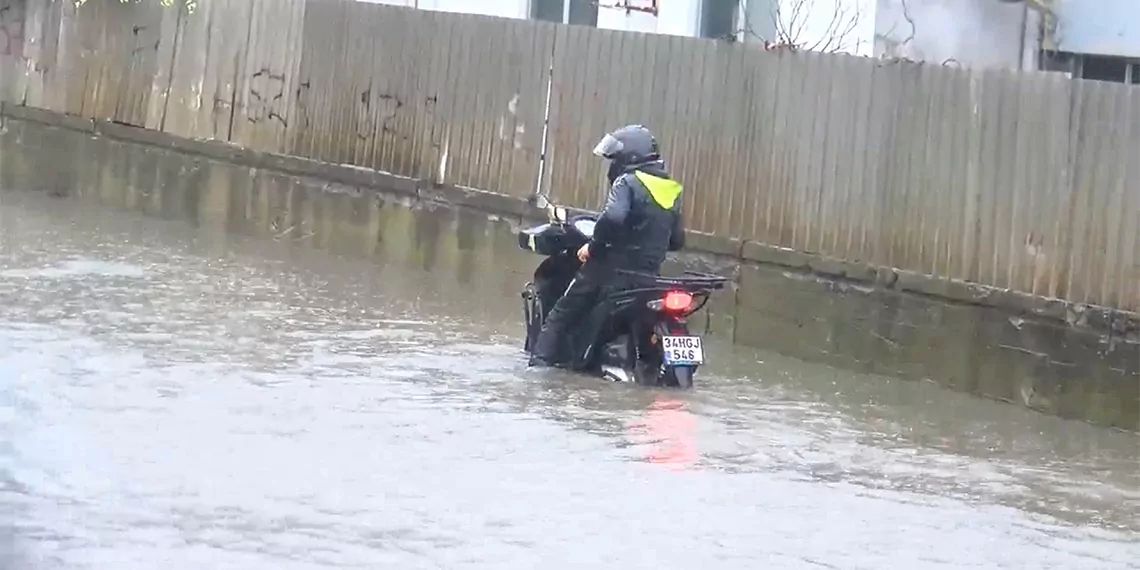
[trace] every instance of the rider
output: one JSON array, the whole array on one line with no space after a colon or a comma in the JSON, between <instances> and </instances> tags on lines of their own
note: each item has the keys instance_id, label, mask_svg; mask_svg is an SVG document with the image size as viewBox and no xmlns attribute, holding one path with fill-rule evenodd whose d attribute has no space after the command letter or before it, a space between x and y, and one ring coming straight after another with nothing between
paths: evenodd
<instances>
[{"instance_id":1,"label":"rider","mask_svg":"<svg viewBox=\"0 0 1140 570\"><path fill-rule=\"evenodd\" d=\"M579 322L596 303L601 293L620 289L625 285L617 269L657 275L668 251L678 251L685 245L681 209L682 185L671 178L660 155L657 141L648 129L640 125L628 125L605 135L592 151L594 155L610 161L607 177L611 186L603 209L596 223L591 241L578 250L578 256L583 265L564 294L551 309L536 341L530 364L544 366L564 363L567 359L566 334L568 327Z\"/></svg>"}]
</instances>

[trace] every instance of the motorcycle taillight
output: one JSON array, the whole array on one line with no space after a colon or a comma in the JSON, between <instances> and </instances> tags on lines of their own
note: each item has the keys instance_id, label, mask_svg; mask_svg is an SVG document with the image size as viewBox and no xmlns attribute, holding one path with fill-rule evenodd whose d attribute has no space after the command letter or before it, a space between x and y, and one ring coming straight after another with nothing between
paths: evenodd
<instances>
[{"instance_id":1,"label":"motorcycle taillight","mask_svg":"<svg viewBox=\"0 0 1140 570\"><path fill-rule=\"evenodd\" d=\"M654 310L663 310L671 312L682 312L688 309L692 303L692 294L682 291L669 291L660 299L655 299L647 303L648 307Z\"/></svg>"},{"instance_id":2,"label":"motorcycle taillight","mask_svg":"<svg viewBox=\"0 0 1140 570\"><path fill-rule=\"evenodd\" d=\"M664 298L664 309L679 312L688 309L692 302L692 295L686 292L680 291L669 291Z\"/></svg>"}]
</instances>

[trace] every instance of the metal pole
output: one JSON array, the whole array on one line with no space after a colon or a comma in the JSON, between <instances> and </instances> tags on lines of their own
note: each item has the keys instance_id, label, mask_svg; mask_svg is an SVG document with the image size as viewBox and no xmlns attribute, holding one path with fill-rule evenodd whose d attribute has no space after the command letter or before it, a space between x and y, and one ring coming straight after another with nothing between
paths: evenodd
<instances>
[{"instance_id":1,"label":"metal pole","mask_svg":"<svg viewBox=\"0 0 1140 570\"><path fill-rule=\"evenodd\" d=\"M570 10L571 0L563 0L563 9L562 24L569 24L570 16Z\"/></svg>"}]
</instances>

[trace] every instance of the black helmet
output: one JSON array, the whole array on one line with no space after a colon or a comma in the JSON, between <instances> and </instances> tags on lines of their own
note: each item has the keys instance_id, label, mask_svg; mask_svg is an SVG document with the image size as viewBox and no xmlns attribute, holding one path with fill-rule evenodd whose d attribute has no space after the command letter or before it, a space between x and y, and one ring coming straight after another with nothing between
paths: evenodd
<instances>
[{"instance_id":1,"label":"black helmet","mask_svg":"<svg viewBox=\"0 0 1140 570\"><path fill-rule=\"evenodd\" d=\"M627 125L605 135L593 149L593 154L602 158L612 160L614 164L623 167L634 167L660 160L659 148L656 139L648 129L641 125Z\"/></svg>"}]
</instances>

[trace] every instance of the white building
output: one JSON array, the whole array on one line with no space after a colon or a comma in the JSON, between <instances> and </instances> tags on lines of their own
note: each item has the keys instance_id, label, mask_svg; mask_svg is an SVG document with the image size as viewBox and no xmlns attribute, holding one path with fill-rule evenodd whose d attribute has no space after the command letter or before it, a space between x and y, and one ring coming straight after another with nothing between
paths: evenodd
<instances>
[{"instance_id":1,"label":"white building","mask_svg":"<svg viewBox=\"0 0 1140 570\"><path fill-rule=\"evenodd\" d=\"M874 0L360 0L365 1L460 13L471 13L511 18L544 20L610 29L709 38L731 38L742 41L798 44L802 48L870 55L874 44Z\"/></svg>"},{"instance_id":2,"label":"white building","mask_svg":"<svg viewBox=\"0 0 1140 570\"><path fill-rule=\"evenodd\" d=\"M802 48L981 68L1042 69L1068 73L1075 77L1140 84L1140 0L359 0L434 10L561 22L609 29L778 44L791 43Z\"/></svg>"},{"instance_id":3,"label":"white building","mask_svg":"<svg viewBox=\"0 0 1140 570\"><path fill-rule=\"evenodd\" d=\"M960 65L964 67L1059 71L1084 79L1140 84L1140 0L876 0L874 54L880 57L899 57L913 60Z\"/></svg>"}]
</instances>

